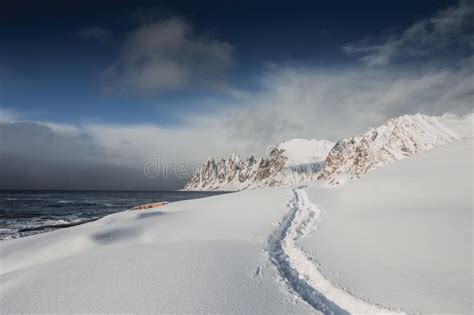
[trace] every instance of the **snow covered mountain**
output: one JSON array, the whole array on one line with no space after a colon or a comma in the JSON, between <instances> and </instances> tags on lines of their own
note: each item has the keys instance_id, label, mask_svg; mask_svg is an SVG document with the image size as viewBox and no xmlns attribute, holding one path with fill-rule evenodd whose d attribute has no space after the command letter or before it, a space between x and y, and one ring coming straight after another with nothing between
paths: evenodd
<instances>
[{"instance_id":1,"label":"snow covered mountain","mask_svg":"<svg viewBox=\"0 0 474 315\"><path fill-rule=\"evenodd\" d=\"M241 159L237 153L232 154L227 160L223 159L217 161L211 158L194 172L183 189L185 190L212 190L231 191L257 187L278 186L289 184L316 180L318 176L323 168L324 161L328 153L335 144L327 140L315 140L293 139L270 148L268 151L268 157L257 160L252 156L247 159Z\"/></svg>"},{"instance_id":2,"label":"snow covered mountain","mask_svg":"<svg viewBox=\"0 0 474 315\"><path fill-rule=\"evenodd\" d=\"M473 137L473 127L474 115L471 114L461 117L452 114L448 114L438 117L417 114L412 116L406 115L389 120L378 128L371 128L366 132L337 142L328 155L319 178L335 183L337 177L344 177L355 178L376 168L433 148L467 138Z\"/></svg>"},{"instance_id":3,"label":"snow covered mountain","mask_svg":"<svg viewBox=\"0 0 474 315\"><path fill-rule=\"evenodd\" d=\"M474 113L461 117L451 114L446 114L439 117L417 114L397 117L389 120L377 128L371 128L364 133L339 141L335 144L327 140L311 140L295 139L284 142L276 146L268 153L268 157L257 160L252 156L244 161L239 155L234 153L227 160L223 159L216 162L212 157L192 175L183 190L225 190L230 191L251 188L278 186L317 180L327 180L331 183L338 183L341 178L355 178L376 168L436 147L464 139L473 137Z\"/></svg>"}]
</instances>

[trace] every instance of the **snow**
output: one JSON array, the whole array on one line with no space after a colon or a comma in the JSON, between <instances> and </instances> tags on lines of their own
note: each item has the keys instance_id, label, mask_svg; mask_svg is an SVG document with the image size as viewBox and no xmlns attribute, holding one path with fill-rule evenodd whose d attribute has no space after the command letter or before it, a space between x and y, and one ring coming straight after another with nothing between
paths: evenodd
<instances>
[{"instance_id":1,"label":"snow","mask_svg":"<svg viewBox=\"0 0 474 315\"><path fill-rule=\"evenodd\" d=\"M306 313L331 312L345 315L348 310L363 310L371 313L388 310L357 298L332 285L317 271L317 266L294 243L311 233L317 221L319 212L309 201L302 189L271 188L166 204L160 208L131 211L114 214L88 224L25 238L0 242L0 302L3 313L95 313L99 312L128 313Z\"/></svg>"},{"instance_id":2,"label":"snow","mask_svg":"<svg viewBox=\"0 0 474 315\"><path fill-rule=\"evenodd\" d=\"M408 312L437 313L459 313L466 314L472 312L473 275L472 262L473 160L474 142L470 139L440 147L376 170L357 180L348 181L345 185L330 189L316 185L308 190L310 197L324 213L316 233L298 243L301 247L321 264L320 271L332 282L351 289L352 293L388 307L398 307Z\"/></svg>"},{"instance_id":3,"label":"snow","mask_svg":"<svg viewBox=\"0 0 474 315\"><path fill-rule=\"evenodd\" d=\"M284 284L277 281L278 273L265 252L268 238L286 210L285 204L291 196L288 189L266 189L172 203L158 209L150 210L128 211L108 216L92 223L35 236L0 242L0 304L2 313L66 313L75 312L170 313L305 313L314 311L311 307L285 288Z\"/></svg>"},{"instance_id":4,"label":"snow","mask_svg":"<svg viewBox=\"0 0 474 315\"><path fill-rule=\"evenodd\" d=\"M391 314L404 313L400 310L389 309L356 297L344 289L334 285L320 272L317 264L309 258L305 251L296 244L298 240L302 239L313 231L321 216L321 210L312 203L304 189L300 187L293 190L295 198L291 201L289 210L283 221L270 239L269 246L270 256L282 276L297 294L316 309L326 314Z\"/></svg>"}]
</instances>

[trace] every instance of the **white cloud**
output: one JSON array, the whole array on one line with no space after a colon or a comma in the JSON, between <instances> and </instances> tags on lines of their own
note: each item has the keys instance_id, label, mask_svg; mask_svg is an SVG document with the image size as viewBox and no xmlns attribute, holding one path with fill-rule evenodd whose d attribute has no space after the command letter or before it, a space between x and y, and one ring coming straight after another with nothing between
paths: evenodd
<instances>
[{"instance_id":1,"label":"white cloud","mask_svg":"<svg viewBox=\"0 0 474 315\"><path fill-rule=\"evenodd\" d=\"M0 123L5 123L14 121L19 119L18 114L8 110L2 109L0 107Z\"/></svg>"},{"instance_id":2,"label":"white cloud","mask_svg":"<svg viewBox=\"0 0 474 315\"><path fill-rule=\"evenodd\" d=\"M186 116L180 126L166 127L150 124L142 125L87 124L77 127L47 123L52 129L63 134L86 136L95 144L106 150L110 160L131 166L144 163L158 154L169 161L185 161L190 163L203 160L210 156L224 157L235 150L248 154L264 152L265 146L296 137L311 138L328 138L334 140L360 132L371 126L376 126L397 115L421 113L439 115L449 112L464 114L472 111L474 88L473 80L474 59L469 58L454 68L429 69L413 71L392 71L357 68L340 71L276 68L262 77L263 91L248 93L240 105L234 106L211 106L214 111Z\"/></svg>"},{"instance_id":3,"label":"white cloud","mask_svg":"<svg viewBox=\"0 0 474 315\"><path fill-rule=\"evenodd\" d=\"M344 51L349 54L365 54L361 59L370 66L380 66L388 64L395 59L400 57L427 56L443 51L451 49L458 49L463 47L470 50L474 49L474 2L471 0L461 0L458 4L441 11L428 18L415 23L399 34L391 33L386 40L381 43L375 43L374 39L367 39L360 42L343 47Z\"/></svg>"},{"instance_id":4,"label":"white cloud","mask_svg":"<svg viewBox=\"0 0 474 315\"><path fill-rule=\"evenodd\" d=\"M223 88L223 75L232 63L232 48L228 43L197 36L190 25L180 18L170 18L156 22L145 24L130 33L123 47L120 58L108 68L104 76L105 91L138 94L157 94L163 91L193 88Z\"/></svg>"},{"instance_id":5,"label":"white cloud","mask_svg":"<svg viewBox=\"0 0 474 315\"><path fill-rule=\"evenodd\" d=\"M458 65L449 67L430 67L399 70L354 68L334 71L321 69L299 70L283 68L269 73L264 80L267 87L264 92L255 94L246 107L229 114L227 132L229 137L239 139L250 139L260 147L295 137L312 138L328 138L334 140L363 131L370 126L377 126L389 118L404 114L414 114L419 112L432 115L441 115L447 112L462 114L471 113L474 102L474 57L461 60Z\"/></svg>"},{"instance_id":6,"label":"white cloud","mask_svg":"<svg viewBox=\"0 0 474 315\"><path fill-rule=\"evenodd\" d=\"M81 129L78 127L73 125L61 123L53 122L37 122L39 123L49 127L50 128L55 132L62 135L69 136L73 136L77 137L81 135Z\"/></svg>"}]
</instances>

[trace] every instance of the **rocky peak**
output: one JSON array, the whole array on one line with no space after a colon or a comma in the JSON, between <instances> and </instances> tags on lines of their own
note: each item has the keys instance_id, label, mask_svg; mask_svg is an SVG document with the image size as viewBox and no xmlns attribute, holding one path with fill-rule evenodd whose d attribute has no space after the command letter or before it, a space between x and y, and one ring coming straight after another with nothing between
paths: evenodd
<instances>
[{"instance_id":1,"label":"rocky peak","mask_svg":"<svg viewBox=\"0 0 474 315\"><path fill-rule=\"evenodd\" d=\"M377 128L370 128L364 133L338 141L328 154L324 168L318 179L334 181L337 176L357 177L379 167L429 149L465 138L472 137L472 115L461 117L453 115L448 115L436 117L417 114L412 116L406 115L388 120L381 126Z\"/></svg>"}]
</instances>

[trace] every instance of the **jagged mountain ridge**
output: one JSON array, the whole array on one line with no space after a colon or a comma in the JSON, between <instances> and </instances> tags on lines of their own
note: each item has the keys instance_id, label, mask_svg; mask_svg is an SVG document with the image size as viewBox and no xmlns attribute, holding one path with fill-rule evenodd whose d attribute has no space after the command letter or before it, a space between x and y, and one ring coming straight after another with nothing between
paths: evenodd
<instances>
[{"instance_id":1,"label":"jagged mountain ridge","mask_svg":"<svg viewBox=\"0 0 474 315\"><path fill-rule=\"evenodd\" d=\"M473 136L473 113L462 117L451 114L446 114L440 117L417 114L412 116L406 115L391 119L386 122L381 126L376 128L371 128L366 132L337 142L327 156L324 168L318 179L323 180L328 180L333 183L337 183L336 177L355 178L376 168L433 148Z\"/></svg>"},{"instance_id":2,"label":"jagged mountain ridge","mask_svg":"<svg viewBox=\"0 0 474 315\"><path fill-rule=\"evenodd\" d=\"M243 161L238 154L233 154L228 160L222 159L216 162L212 157L192 175L183 190L236 190L272 186L276 186L320 180L325 180L331 183L338 183L342 177L347 178L359 177L371 170L393 162L436 147L464 139L473 137L474 113L461 117L451 114L446 114L440 117L417 114L415 115L406 115L390 119L377 128L370 128L364 133L337 142L295 139L284 142L273 148L269 153L267 158L255 159L253 156Z\"/></svg>"},{"instance_id":3,"label":"jagged mountain ridge","mask_svg":"<svg viewBox=\"0 0 474 315\"><path fill-rule=\"evenodd\" d=\"M267 157L258 159L252 156L247 159L241 159L237 153L232 154L227 160L221 159L217 161L211 158L196 170L185 185L184 190L213 190L230 191L246 189L250 188L279 186L283 185L316 180L323 168L324 161L330 149L334 146L334 142L326 140L315 140L293 139L272 147L268 149Z\"/></svg>"}]
</instances>

